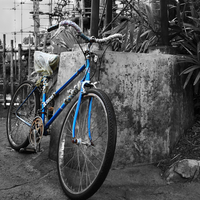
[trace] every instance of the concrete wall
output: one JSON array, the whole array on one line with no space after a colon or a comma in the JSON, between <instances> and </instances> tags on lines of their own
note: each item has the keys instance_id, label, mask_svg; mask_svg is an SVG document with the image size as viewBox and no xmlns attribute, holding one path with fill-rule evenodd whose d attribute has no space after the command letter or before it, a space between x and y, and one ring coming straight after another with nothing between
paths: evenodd
<instances>
[{"instance_id":1,"label":"concrete wall","mask_svg":"<svg viewBox=\"0 0 200 200\"><path fill-rule=\"evenodd\" d=\"M114 167L121 167L138 163L148 163L158 161L168 154L180 135L193 123L193 112L192 89L190 86L185 91L182 87L185 78L179 75L183 68L176 64L177 57L172 55L160 54L139 54L107 51L102 61L101 67L96 69L94 80L100 79L100 83L98 87L103 89L109 96L113 104L116 113L118 130L117 145L114 163ZM84 62L84 58L81 52L77 51L73 52L65 52L61 54L61 58L58 75L57 88L67 80ZM67 108L54 123L50 144L50 158L55 159L56 157L57 142L63 118L66 113ZM64 91L57 101L60 104L67 95ZM54 109L58 108L58 104L56 104ZM102 51L97 53L101 55Z\"/></svg>"}]
</instances>

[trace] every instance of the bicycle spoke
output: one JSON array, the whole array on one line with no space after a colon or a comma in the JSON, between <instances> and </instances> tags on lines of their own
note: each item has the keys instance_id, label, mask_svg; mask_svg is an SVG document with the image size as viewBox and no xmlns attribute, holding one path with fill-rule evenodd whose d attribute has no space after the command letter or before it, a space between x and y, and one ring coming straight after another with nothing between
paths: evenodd
<instances>
[{"instance_id":1,"label":"bicycle spoke","mask_svg":"<svg viewBox=\"0 0 200 200\"><path fill-rule=\"evenodd\" d=\"M106 165L112 162L113 154L115 145L115 141L114 137L109 137L111 136L108 130L112 132L112 128L109 129L108 117L107 111L104 104L101 98L104 98L105 96L100 93L96 94L96 93L89 94L84 96L81 102L75 126L75 135L79 143L72 143L72 126L74 119L74 114L77 106L77 102L75 102L67 115L62 128L59 143L58 166L59 178L63 187L65 192L72 198L79 194L90 193L92 194L102 183L106 176L109 169ZM111 155L106 155L107 151L107 148L111 148ZM90 106L89 106L91 97L93 99ZM106 173L100 175L101 170ZM98 95L103 95L100 99ZM92 137L92 142L91 144L90 137ZM91 135L89 137L89 130ZM108 144L110 140L112 143ZM89 112L89 108L91 109Z\"/></svg>"},{"instance_id":2,"label":"bicycle spoke","mask_svg":"<svg viewBox=\"0 0 200 200\"><path fill-rule=\"evenodd\" d=\"M18 151L22 148L26 147L29 143L28 137L27 137L29 133L30 127L28 126L22 121L18 118L18 116L25 121L30 124L31 124L36 115L39 108L39 95L38 91L34 90L28 98L28 96L32 90L33 86L33 83L29 81L26 81L20 85L17 89L13 96L8 112L6 127L7 127L7 134L9 142L12 148L13 148Z\"/></svg>"}]
</instances>

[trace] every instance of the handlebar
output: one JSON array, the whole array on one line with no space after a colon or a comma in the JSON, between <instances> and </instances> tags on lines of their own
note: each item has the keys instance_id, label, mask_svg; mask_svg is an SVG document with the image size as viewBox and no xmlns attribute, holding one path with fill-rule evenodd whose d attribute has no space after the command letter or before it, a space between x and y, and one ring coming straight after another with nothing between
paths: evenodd
<instances>
[{"instance_id":1,"label":"handlebar","mask_svg":"<svg viewBox=\"0 0 200 200\"><path fill-rule=\"evenodd\" d=\"M57 25L54 25L48 28L47 31L50 32L59 28L59 24L55 24Z\"/></svg>"},{"instance_id":2,"label":"handlebar","mask_svg":"<svg viewBox=\"0 0 200 200\"><path fill-rule=\"evenodd\" d=\"M98 43L102 43L107 42L111 40L116 38L121 39L122 39L122 34L116 33L117 34L110 35L107 37L105 37L101 39L94 38L95 42Z\"/></svg>"},{"instance_id":3,"label":"handlebar","mask_svg":"<svg viewBox=\"0 0 200 200\"><path fill-rule=\"evenodd\" d=\"M81 29L76 23L69 20L66 20L62 21L58 24L52 26L47 29L48 32L52 31L59 28L60 26L64 26L64 27L68 26L72 26L77 32L81 38L85 40L87 42L94 43L92 42L101 43L107 42L109 41L116 38L122 39L122 35L120 34L114 34L107 37L100 39L96 39L98 38L92 37L90 38L83 34L82 30Z\"/></svg>"}]
</instances>

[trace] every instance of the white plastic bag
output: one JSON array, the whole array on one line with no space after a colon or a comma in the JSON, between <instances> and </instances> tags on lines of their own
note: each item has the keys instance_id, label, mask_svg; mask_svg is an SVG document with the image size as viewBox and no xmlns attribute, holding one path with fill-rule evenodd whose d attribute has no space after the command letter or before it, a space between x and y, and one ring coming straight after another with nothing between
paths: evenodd
<instances>
[{"instance_id":1,"label":"white plastic bag","mask_svg":"<svg viewBox=\"0 0 200 200\"><path fill-rule=\"evenodd\" d=\"M36 72L41 73L43 74L41 75L52 75L53 73L53 71L51 67L55 68L54 69L57 67L59 60L59 56L55 54L44 53L44 52L39 51L35 51L34 56L34 67ZM56 67L55 66L56 64Z\"/></svg>"}]
</instances>

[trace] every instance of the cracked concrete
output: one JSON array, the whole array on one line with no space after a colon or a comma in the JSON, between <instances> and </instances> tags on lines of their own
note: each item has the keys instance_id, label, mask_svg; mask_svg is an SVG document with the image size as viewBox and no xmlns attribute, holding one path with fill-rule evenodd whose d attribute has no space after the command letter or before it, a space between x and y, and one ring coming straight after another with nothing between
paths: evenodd
<instances>
[{"instance_id":1,"label":"cracked concrete","mask_svg":"<svg viewBox=\"0 0 200 200\"><path fill-rule=\"evenodd\" d=\"M0 200L52 200L56 199L61 200L66 200L68 199L63 192L58 179L57 171L55 162L48 159L49 136L43 138L42 143L42 152L36 154L34 153L19 153L12 150L9 146L6 136L5 125L6 124L5 115L2 119L2 112L6 112L1 106L0 108L0 165ZM200 200L200 181L197 180L193 182L181 182L169 185L165 180L161 178L161 170L152 165L135 165L124 168L116 168L111 170L105 182L99 190L90 200L166 200Z\"/></svg>"}]
</instances>

